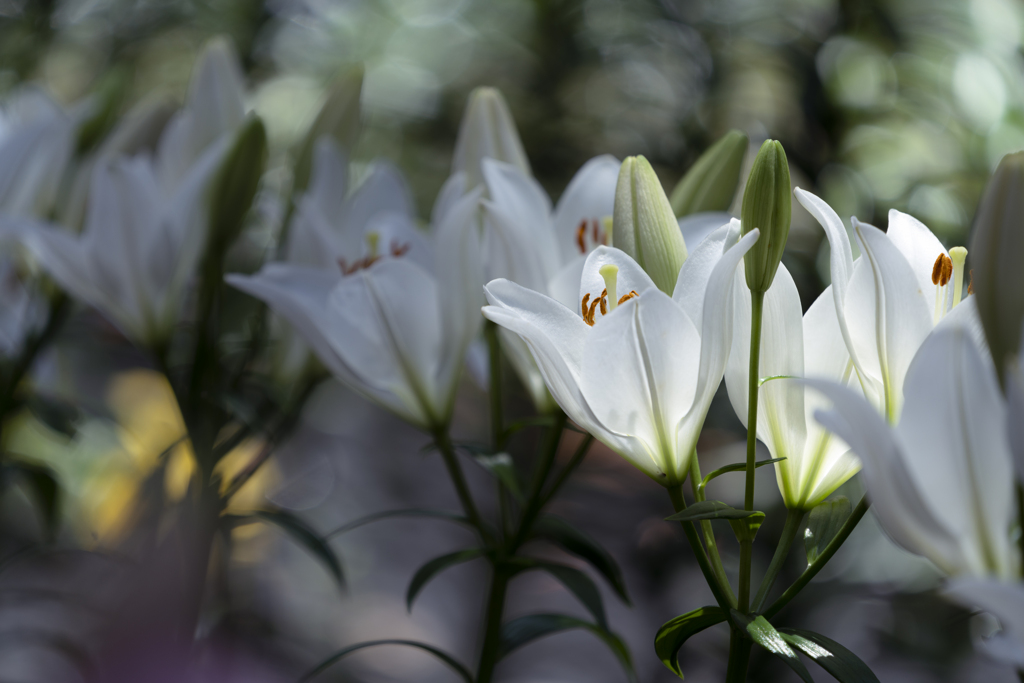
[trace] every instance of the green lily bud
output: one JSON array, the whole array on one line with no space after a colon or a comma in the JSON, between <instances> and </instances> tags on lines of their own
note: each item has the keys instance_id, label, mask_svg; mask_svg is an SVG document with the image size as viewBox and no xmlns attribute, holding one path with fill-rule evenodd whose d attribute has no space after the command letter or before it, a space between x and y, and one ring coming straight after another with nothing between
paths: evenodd
<instances>
[{"instance_id":1,"label":"green lily bud","mask_svg":"<svg viewBox=\"0 0 1024 683\"><path fill-rule=\"evenodd\" d=\"M219 267L225 253L241 231L246 216L254 200L267 160L267 138L264 125L258 117L252 116L238 131L233 145L226 155L210 187L210 217L207 253L208 262L215 267Z\"/></svg>"},{"instance_id":2,"label":"green lily bud","mask_svg":"<svg viewBox=\"0 0 1024 683\"><path fill-rule=\"evenodd\" d=\"M317 140L322 136L330 136L345 150L350 150L357 140L361 126L360 112L362 87L364 71L361 65L339 75L329 88L327 98L301 144L297 153L294 171L293 194L298 197L307 187L311 176L314 151Z\"/></svg>"},{"instance_id":3,"label":"green lily bud","mask_svg":"<svg viewBox=\"0 0 1024 683\"><path fill-rule=\"evenodd\" d=\"M791 217L791 183L787 157L780 142L768 139L762 146L753 164L745 189L741 212L742 234L746 234L757 227L760 231L760 237L744 258L746 281L751 292L766 292L772 284L788 239Z\"/></svg>"},{"instance_id":4,"label":"green lily bud","mask_svg":"<svg viewBox=\"0 0 1024 683\"><path fill-rule=\"evenodd\" d=\"M465 172L467 176L467 187L471 188L483 183L482 164L483 158L491 158L514 165L528 175L532 174L529 163L507 103L499 90L491 87L478 87L471 92L460 127L453 156L452 172Z\"/></svg>"},{"instance_id":5,"label":"green lily bud","mask_svg":"<svg viewBox=\"0 0 1024 683\"><path fill-rule=\"evenodd\" d=\"M670 200L673 211L678 218L700 212L728 210L738 187L743 159L748 145L748 136L737 130L731 130L705 151L678 183L672 192Z\"/></svg>"},{"instance_id":6,"label":"green lily bud","mask_svg":"<svg viewBox=\"0 0 1024 683\"><path fill-rule=\"evenodd\" d=\"M660 182L649 162L643 156L627 157L621 165L615 196L613 222L613 246L629 254L647 273L659 289L671 295L683 263L687 257L687 249L674 213Z\"/></svg>"},{"instance_id":7,"label":"green lily bud","mask_svg":"<svg viewBox=\"0 0 1024 683\"><path fill-rule=\"evenodd\" d=\"M1004 156L987 186L976 215L971 248L973 284L977 308L1001 383L1005 381L1004 372L1007 361L1020 347L1022 323L1024 319L1024 234L1024 151Z\"/></svg>"}]
</instances>

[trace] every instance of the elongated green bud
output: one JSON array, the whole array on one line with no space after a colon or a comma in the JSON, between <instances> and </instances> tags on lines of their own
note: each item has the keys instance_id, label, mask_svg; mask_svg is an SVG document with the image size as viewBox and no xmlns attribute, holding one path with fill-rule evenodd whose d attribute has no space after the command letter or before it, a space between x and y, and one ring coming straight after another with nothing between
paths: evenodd
<instances>
[{"instance_id":1,"label":"elongated green bud","mask_svg":"<svg viewBox=\"0 0 1024 683\"><path fill-rule=\"evenodd\" d=\"M674 188L670 199L672 208L677 218L695 213L711 211L725 211L729 209L738 186L743 159L748 145L748 136L737 130L731 130L703 153Z\"/></svg>"},{"instance_id":2,"label":"elongated green bud","mask_svg":"<svg viewBox=\"0 0 1024 683\"><path fill-rule=\"evenodd\" d=\"M453 155L452 172L465 172L467 176L467 188L475 187L483 182L482 159L491 158L516 166L526 174L531 175L530 166L513 118L504 97L498 89L491 87L478 87L470 93L459 131Z\"/></svg>"},{"instance_id":3,"label":"elongated green bud","mask_svg":"<svg viewBox=\"0 0 1024 683\"><path fill-rule=\"evenodd\" d=\"M297 153L294 171L293 194L298 197L307 187L311 176L314 152L317 140L323 136L328 136L335 140L343 150L350 151L357 139L361 128L360 110L361 102L361 93L364 71L361 65L338 75L329 88L327 97L318 114L303 140Z\"/></svg>"},{"instance_id":4,"label":"elongated green bud","mask_svg":"<svg viewBox=\"0 0 1024 683\"><path fill-rule=\"evenodd\" d=\"M767 140L762 146L753 164L745 189L741 212L742 231L744 235L756 228L760 229L760 237L744 258L746 281L750 291L765 292L770 288L782 257L789 234L791 217L791 183L787 157L779 141Z\"/></svg>"},{"instance_id":5,"label":"elongated green bud","mask_svg":"<svg viewBox=\"0 0 1024 683\"><path fill-rule=\"evenodd\" d=\"M978 311L1001 383L1005 381L1004 372L1007 361L1020 347L1022 323L1024 319L1024 151L1004 156L987 186L975 218L971 248L973 287Z\"/></svg>"},{"instance_id":6,"label":"elongated green bud","mask_svg":"<svg viewBox=\"0 0 1024 683\"><path fill-rule=\"evenodd\" d=\"M267 139L264 125L259 117L253 116L243 124L237 133L234 143L226 155L210 187L210 217L207 258L219 264L224 254L240 233L246 216L254 200L267 160Z\"/></svg>"},{"instance_id":7,"label":"elongated green bud","mask_svg":"<svg viewBox=\"0 0 1024 683\"><path fill-rule=\"evenodd\" d=\"M616 189L613 222L613 246L629 254L648 274L659 289L671 295L681 267L687 256L687 249L671 206L659 180L649 162L642 155L625 159L621 166Z\"/></svg>"}]
</instances>

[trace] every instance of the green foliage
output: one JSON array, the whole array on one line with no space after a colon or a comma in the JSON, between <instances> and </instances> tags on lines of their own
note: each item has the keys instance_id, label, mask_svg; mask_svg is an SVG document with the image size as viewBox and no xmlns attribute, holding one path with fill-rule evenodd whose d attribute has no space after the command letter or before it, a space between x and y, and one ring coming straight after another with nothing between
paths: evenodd
<instances>
[{"instance_id":1,"label":"green foliage","mask_svg":"<svg viewBox=\"0 0 1024 683\"><path fill-rule=\"evenodd\" d=\"M555 614L534 614L520 617L504 624L502 628L498 659L504 657L516 649L534 640L562 631L579 628L590 631L604 642L620 662L630 681L637 680L628 648L620 637L595 624L571 616Z\"/></svg>"},{"instance_id":2,"label":"green foliage","mask_svg":"<svg viewBox=\"0 0 1024 683\"><path fill-rule=\"evenodd\" d=\"M437 557L429 561L419 568L413 577L407 590L406 597L407 608L410 612L415 599L424 586L435 576L444 570L455 565L470 561L486 555L487 550L483 548L472 548Z\"/></svg>"},{"instance_id":3,"label":"green foliage","mask_svg":"<svg viewBox=\"0 0 1024 683\"><path fill-rule=\"evenodd\" d=\"M620 598L628 605L630 602L622 572L614 558L591 537L562 518L550 515L546 515L538 519L533 528L533 536L553 543L564 550L586 561L607 580Z\"/></svg>"},{"instance_id":4,"label":"green foliage","mask_svg":"<svg viewBox=\"0 0 1024 683\"><path fill-rule=\"evenodd\" d=\"M716 606L705 606L671 619L660 627L655 637L655 651L661 662L680 678L684 678L681 667L678 661L678 653L686 640L697 633L726 620L728 616L724 610Z\"/></svg>"},{"instance_id":5,"label":"green foliage","mask_svg":"<svg viewBox=\"0 0 1024 683\"><path fill-rule=\"evenodd\" d=\"M826 501L812 509L808 517L808 522L804 537L804 542L808 564L813 563L841 529L851 512L851 504L845 496L840 496L833 500Z\"/></svg>"},{"instance_id":6,"label":"green foliage","mask_svg":"<svg viewBox=\"0 0 1024 683\"><path fill-rule=\"evenodd\" d=\"M838 643L824 636L810 631L788 628L777 629L784 639L818 664L841 683L879 683L878 679L866 664L850 651Z\"/></svg>"},{"instance_id":7,"label":"green foliage","mask_svg":"<svg viewBox=\"0 0 1024 683\"><path fill-rule=\"evenodd\" d=\"M742 164L748 145L748 136L739 130L731 130L723 136L704 152L676 185L671 194L670 202L675 215L681 217L700 212L729 210L739 183Z\"/></svg>"},{"instance_id":8,"label":"green foliage","mask_svg":"<svg viewBox=\"0 0 1024 683\"><path fill-rule=\"evenodd\" d=\"M334 653L319 664L299 679L299 683L306 683L346 656L362 649L384 645L400 645L417 648L429 653L441 661L458 674L465 683L474 683L472 674L460 663L447 653L433 646L416 641L396 639L385 639L360 643L346 647Z\"/></svg>"}]
</instances>

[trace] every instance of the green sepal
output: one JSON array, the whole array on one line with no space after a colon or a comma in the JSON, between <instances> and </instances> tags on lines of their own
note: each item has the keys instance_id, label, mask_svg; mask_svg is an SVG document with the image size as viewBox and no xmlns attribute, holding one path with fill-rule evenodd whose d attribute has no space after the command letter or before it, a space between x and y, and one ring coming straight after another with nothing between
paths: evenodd
<instances>
[{"instance_id":1,"label":"green sepal","mask_svg":"<svg viewBox=\"0 0 1024 683\"><path fill-rule=\"evenodd\" d=\"M804 542L808 565L812 564L838 533L850 515L852 507L850 501L844 496L840 496L832 500L826 501L813 508L810 512L806 529L804 535Z\"/></svg>"},{"instance_id":2,"label":"green sepal","mask_svg":"<svg viewBox=\"0 0 1024 683\"><path fill-rule=\"evenodd\" d=\"M777 630L787 642L810 658L841 683L879 683L878 679L868 666L853 653L838 643L822 635L809 631L790 628L781 628Z\"/></svg>"},{"instance_id":3,"label":"green sepal","mask_svg":"<svg viewBox=\"0 0 1024 683\"><path fill-rule=\"evenodd\" d=\"M742 164L749 142L747 135L737 130L731 130L723 136L704 152L681 179L671 193L670 202L676 217L681 217L699 212L718 211L725 211L730 208L739 183Z\"/></svg>"},{"instance_id":4,"label":"green sepal","mask_svg":"<svg viewBox=\"0 0 1024 683\"><path fill-rule=\"evenodd\" d=\"M502 625L498 656L499 661L516 649L532 641L554 633L577 628L588 630L604 642L619 661L631 682L637 681L629 649L619 636L593 623L572 616L556 614L531 614L510 621Z\"/></svg>"},{"instance_id":5,"label":"green sepal","mask_svg":"<svg viewBox=\"0 0 1024 683\"><path fill-rule=\"evenodd\" d=\"M406 597L407 609L411 612L413 603L418 594L427 583L440 572L452 566L473 560L486 555L488 550L482 548L470 548L434 558L419 568L413 577L407 590Z\"/></svg>"},{"instance_id":6,"label":"green sepal","mask_svg":"<svg viewBox=\"0 0 1024 683\"><path fill-rule=\"evenodd\" d=\"M693 635L719 623L725 622L729 615L721 608L716 606L706 606L676 617L662 625L655 636L655 651L662 663L680 678L684 678L681 668L678 662L678 654L685 641Z\"/></svg>"},{"instance_id":7,"label":"green sepal","mask_svg":"<svg viewBox=\"0 0 1024 683\"><path fill-rule=\"evenodd\" d=\"M730 609L730 621L753 641L783 661L807 683L814 683L813 679L796 653L789 645L780 633L762 615L745 615L734 609Z\"/></svg>"}]
</instances>

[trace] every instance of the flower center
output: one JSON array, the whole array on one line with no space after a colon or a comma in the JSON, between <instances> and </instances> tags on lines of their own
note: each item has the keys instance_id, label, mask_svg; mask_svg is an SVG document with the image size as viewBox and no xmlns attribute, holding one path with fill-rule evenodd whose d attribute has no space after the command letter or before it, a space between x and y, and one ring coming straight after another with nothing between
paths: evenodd
<instances>
[{"instance_id":1,"label":"flower center","mask_svg":"<svg viewBox=\"0 0 1024 683\"><path fill-rule=\"evenodd\" d=\"M366 255L350 264L342 257L338 259L338 264L344 277L358 271L367 269L382 258L378 252L380 237L379 233L372 231L366 234L367 251ZM392 239L389 246L389 255L394 258L401 257L409 251L410 245L406 243L401 243L396 239Z\"/></svg>"},{"instance_id":2,"label":"flower center","mask_svg":"<svg viewBox=\"0 0 1024 683\"><path fill-rule=\"evenodd\" d=\"M951 248L948 254L940 253L934 263L932 273L932 281L935 286L935 304L933 320L936 323L961 302L963 294L964 264L968 252L963 246ZM952 279L953 285L952 299L948 309L946 308L947 288ZM968 294L974 293L969 283Z\"/></svg>"},{"instance_id":3,"label":"flower center","mask_svg":"<svg viewBox=\"0 0 1024 683\"><path fill-rule=\"evenodd\" d=\"M610 241L609 238L610 231L611 217L606 217L602 219L593 218L581 220L577 228L576 237L576 243L581 254L585 254L600 245L608 245Z\"/></svg>"},{"instance_id":4,"label":"flower center","mask_svg":"<svg viewBox=\"0 0 1024 683\"><path fill-rule=\"evenodd\" d=\"M584 295L581 302L581 313L584 321L592 327L595 323L595 315L599 308L602 316L606 315L610 310L614 310L617 306L632 298L639 296L634 289L616 300L617 288L617 279L618 267L612 264L606 264L598 270L605 282L605 288L600 295L592 300L590 292Z\"/></svg>"}]
</instances>

